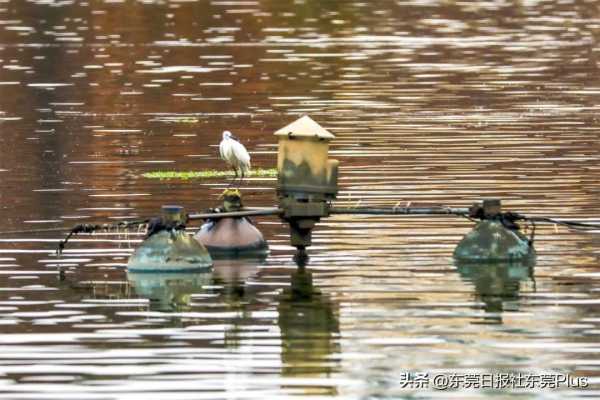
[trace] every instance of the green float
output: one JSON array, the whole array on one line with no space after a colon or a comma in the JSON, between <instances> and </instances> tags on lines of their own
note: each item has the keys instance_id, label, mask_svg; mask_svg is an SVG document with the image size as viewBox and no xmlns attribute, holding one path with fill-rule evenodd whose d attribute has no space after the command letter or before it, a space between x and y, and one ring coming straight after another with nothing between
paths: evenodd
<instances>
[{"instance_id":1,"label":"green float","mask_svg":"<svg viewBox=\"0 0 600 400\"><path fill-rule=\"evenodd\" d=\"M507 222L502 213L500 200L493 199L483 201L482 211L483 215L482 221L478 223L473 230L464 236L455 249L454 256L458 261L481 262L522 261L535 259L536 254L533 245L533 241L528 238L521 232L516 224Z\"/></svg>"},{"instance_id":2,"label":"green float","mask_svg":"<svg viewBox=\"0 0 600 400\"><path fill-rule=\"evenodd\" d=\"M185 232L185 214L183 208L179 206L162 206L162 217L153 220L150 224L148 236L136 250L130 258L127 267L130 272L159 272L163 273L174 272L192 272L210 269L212 265L212 258L205 247Z\"/></svg>"}]
</instances>

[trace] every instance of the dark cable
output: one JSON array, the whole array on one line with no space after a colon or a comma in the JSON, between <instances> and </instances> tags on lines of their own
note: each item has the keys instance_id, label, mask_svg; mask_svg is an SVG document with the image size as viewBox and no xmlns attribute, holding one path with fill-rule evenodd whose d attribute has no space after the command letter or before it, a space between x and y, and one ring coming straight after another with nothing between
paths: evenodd
<instances>
[{"instance_id":1,"label":"dark cable","mask_svg":"<svg viewBox=\"0 0 600 400\"><path fill-rule=\"evenodd\" d=\"M72 228L64 239L60 241L57 247L56 254L60 256L66 245L72 236L81 233L92 233L101 230L107 231L111 229L126 228L133 226L137 226L147 224L149 223L149 219L142 219L144 220L126 221L121 221L116 223L110 224L97 225L91 224L79 224Z\"/></svg>"}]
</instances>

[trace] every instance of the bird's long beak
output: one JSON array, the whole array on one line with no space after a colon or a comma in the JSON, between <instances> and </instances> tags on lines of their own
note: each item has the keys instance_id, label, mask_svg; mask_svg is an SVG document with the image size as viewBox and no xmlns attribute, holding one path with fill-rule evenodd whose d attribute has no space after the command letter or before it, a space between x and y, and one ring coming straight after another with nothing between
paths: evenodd
<instances>
[{"instance_id":1,"label":"bird's long beak","mask_svg":"<svg viewBox=\"0 0 600 400\"><path fill-rule=\"evenodd\" d=\"M238 141L240 140L235 136L232 134L231 133L230 137L235 140Z\"/></svg>"}]
</instances>

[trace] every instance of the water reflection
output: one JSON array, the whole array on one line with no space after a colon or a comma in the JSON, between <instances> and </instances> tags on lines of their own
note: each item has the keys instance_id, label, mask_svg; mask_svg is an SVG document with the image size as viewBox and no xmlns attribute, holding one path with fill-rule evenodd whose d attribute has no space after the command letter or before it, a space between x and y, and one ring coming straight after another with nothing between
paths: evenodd
<instances>
[{"instance_id":1,"label":"water reflection","mask_svg":"<svg viewBox=\"0 0 600 400\"><path fill-rule=\"evenodd\" d=\"M535 260L530 261L495 263L474 263L456 262L456 266L462 279L474 285L475 291L475 297L484 303L484 309L486 314L480 323L501 324L503 311L517 311L519 307L520 292L524 284L531 281L535 286L534 270Z\"/></svg>"},{"instance_id":2,"label":"water reflection","mask_svg":"<svg viewBox=\"0 0 600 400\"><path fill-rule=\"evenodd\" d=\"M266 257L254 257L216 260L214 266L214 284L219 286L220 295L230 306L237 305L244 301L249 302L253 300L253 298L261 289L260 285L250 285L251 281L258 276L259 267L265 263Z\"/></svg>"},{"instance_id":3,"label":"water reflection","mask_svg":"<svg viewBox=\"0 0 600 400\"><path fill-rule=\"evenodd\" d=\"M340 329L338 316L339 312L339 306L314 286L312 273L305 267L306 257L300 256L298 265L298 269L291 274L289 287L284 289L279 298L277 322L281 332L282 368L282 376L319 378L330 377L339 367L336 362L332 361L332 356L340 353L341 349L339 338ZM325 386L321 389L320 394L336 395L338 390L334 387Z\"/></svg>"},{"instance_id":4,"label":"water reflection","mask_svg":"<svg viewBox=\"0 0 600 400\"><path fill-rule=\"evenodd\" d=\"M257 167L270 168L277 162L272 132L307 112L337 136L331 150L341 163L339 206L444 205L462 207L487 196L501 198L514 212L594 220L598 214L599 153L598 2L583 0L547 1L320 0L166 1L0 1L0 147L0 218L6 230L28 225L46 227L153 215L160 205L177 202L194 212L214 206L226 182L218 180L150 181L141 174L158 168L184 171L220 168L216 146L223 130L239 132ZM55 235L42 234L0 239L1 391L11 398L107 398L106 389L120 398L148 398L150 390L167 398L266 398L300 396L327 387L348 398L401 397L379 382L397 383L399 371L452 367L461 372L497 367L536 370L541 365L597 376L597 343L600 336L600 255L597 236L539 227L537 236L536 293L527 291L534 270L516 266L452 267L452 250L470 224L450 218L336 217L322 220L314 233L310 270L298 270L290 285L291 252L287 230L275 218L257 221L273 249L266 262L216 265L206 284L163 282L136 285L158 301L151 303L128 282L124 267L132 248L122 238L111 235L80 236L62 257L68 281L56 283ZM276 201L274 179L252 179L242 189L247 206L271 205ZM565 389L564 397L590 397L587 393ZM496 395L472 391L469 398L480 399ZM420 397L444 397L441 392L418 392ZM70 375L70 386L59 382ZM472 325L483 318L488 325Z\"/></svg>"},{"instance_id":5,"label":"water reflection","mask_svg":"<svg viewBox=\"0 0 600 400\"><path fill-rule=\"evenodd\" d=\"M195 295L209 295L210 301L222 301L234 308L239 308L242 300L250 301L252 294L248 294L247 281L256 275L260 264L264 262L266 258L248 258L242 259L219 260L215 262L212 271L193 273L138 273L127 271L128 280L133 288L136 295L150 300L150 309L158 311L189 311L193 309ZM195 302L199 301L200 296L196 296Z\"/></svg>"},{"instance_id":6,"label":"water reflection","mask_svg":"<svg viewBox=\"0 0 600 400\"><path fill-rule=\"evenodd\" d=\"M158 311L187 311L191 309L191 303L193 294L202 292L204 286L212 283L212 272L186 273L141 273L127 272L128 279L138 296L146 298L150 300L150 309Z\"/></svg>"}]
</instances>

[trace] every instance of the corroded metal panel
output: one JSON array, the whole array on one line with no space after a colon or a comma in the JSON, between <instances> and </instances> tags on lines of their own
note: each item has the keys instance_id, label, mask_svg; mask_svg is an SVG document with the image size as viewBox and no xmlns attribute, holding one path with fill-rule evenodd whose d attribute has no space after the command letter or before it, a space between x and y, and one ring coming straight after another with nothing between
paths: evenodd
<instances>
[{"instance_id":1,"label":"corroded metal panel","mask_svg":"<svg viewBox=\"0 0 600 400\"><path fill-rule=\"evenodd\" d=\"M460 260L477 261L494 261L523 260L535 257L535 250L526 237L518 231L514 230L510 230L503 226L499 221L486 220L478 223L474 229L466 235L457 246L454 252L455 258Z\"/></svg>"}]
</instances>

